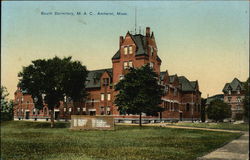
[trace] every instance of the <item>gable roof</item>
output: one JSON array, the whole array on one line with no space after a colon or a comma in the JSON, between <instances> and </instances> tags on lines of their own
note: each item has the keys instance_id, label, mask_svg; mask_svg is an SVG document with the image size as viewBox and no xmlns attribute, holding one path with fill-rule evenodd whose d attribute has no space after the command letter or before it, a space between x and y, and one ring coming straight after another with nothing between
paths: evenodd
<instances>
[{"instance_id":1,"label":"gable roof","mask_svg":"<svg viewBox=\"0 0 250 160\"><path fill-rule=\"evenodd\" d=\"M86 82L86 88L96 88L101 87L101 83L100 79L103 73L106 72L112 77L112 68L109 68L105 69L95 70L89 71L88 76Z\"/></svg>"},{"instance_id":2,"label":"gable roof","mask_svg":"<svg viewBox=\"0 0 250 160\"><path fill-rule=\"evenodd\" d=\"M146 36L145 36L141 34L139 34L133 35L128 32L128 33L131 37L137 47L137 49L135 53L135 56L139 56L143 55L148 56L147 47L147 41ZM120 50L118 50L112 58L112 60L116 59L120 59ZM157 60L161 62L161 60L157 55Z\"/></svg>"},{"instance_id":3,"label":"gable roof","mask_svg":"<svg viewBox=\"0 0 250 160\"><path fill-rule=\"evenodd\" d=\"M185 76L181 76L179 77L178 78L178 79L181 84L181 90L184 91L195 91L195 87L194 89L193 84L191 84L191 83Z\"/></svg>"},{"instance_id":4,"label":"gable roof","mask_svg":"<svg viewBox=\"0 0 250 160\"><path fill-rule=\"evenodd\" d=\"M231 83L226 83L222 91L225 93L226 92L228 92L228 89L231 89L231 91L237 91L238 87L242 90L244 90L243 83L236 78L235 77Z\"/></svg>"}]
</instances>

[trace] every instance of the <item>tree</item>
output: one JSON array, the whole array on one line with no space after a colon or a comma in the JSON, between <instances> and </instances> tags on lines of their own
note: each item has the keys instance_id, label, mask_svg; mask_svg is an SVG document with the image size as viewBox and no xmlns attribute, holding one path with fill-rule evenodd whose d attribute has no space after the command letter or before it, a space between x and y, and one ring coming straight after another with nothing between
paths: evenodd
<instances>
[{"instance_id":1,"label":"tree","mask_svg":"<svg viewBox=\"0 0 250 160\"><path fill-rule=\"evenodd\" d=\"M218 99L211 101L206 111L207 113L208 118L217 121L215 122L222 121L226 118L230 118L232 113L231 112L231 108L228 104L223 102L222 100Z\"/></svg>"},{"instance_id":2,"label":"tree","mask_svg":"<svg viewBox=\"0 0 250 160\"><path fill-rule=\"evenodd\" d=\"M205 110L206 104L206 100L207 99L201 98L201 121L204 122L205 122L206 118L206 111L205 113L206 108Z\"/></svg>"},{"instance_id":3,"label":"tree","mask_svg":"<svg viewBox=\"0 0 250 160\"><path fill-rule=\"evenodd\" d=\"M116 95L115 103L118 107L118 109L121 113L134 114L140 114L139 123L141 127L141 117L142 113L146 113L148 115L158 115L158 112L162 112L163 108L159 106L162 102L161 98L163 94L163 89L158 83L158 76L149 65L145 65L140 68L130 68L128 73L124 76L124 79L120 80L118 84L115 86L115 90L120 92Z\"/></svg>"},{"instance_id":4,"label":"tree","mask_svg":"<svg viewBox=\"0 0 250 160\"><path fill-rule=\"evenodd\" d=\"M246 120L249 120L249 113L250 99L249 101L250 97L250 91L249 86L250 88L250 82L249 77L246 82L245 82L243 86L245 90L245 96L243 100L244 110L244 116Z\"/></svg>"},{"instance_id":5,"label":"tree","mask_svg":"<svg viewBox=\"0 0 250 160\"><path fill-rule=\"evenodd\" d=\"M86 95L85 87L85 83L87 75L86 67L82 65L80 61L72 61L71 57L68 57L61 59L59 57L55 57L51 59L39 59L31 62L33 63L27 67L23 67L23 70L18 75L20 78L19 83L19 87L23 90L27 91L31 95L34 100L35 106L36 108L41 109L44 103L46 103L51 111L50 113L51 119L51 127L54 127L54 108L59 106L61 101L63 101L65 96L70 97L74 100L78 100Z\"/></svg>"},{"instance_id":6,"label":"tree","mask_svg":"<svg viewBox=\"0 0 250 160\"><path fill-rule=\"evenodd\" d=\"M1 121L10 120L14 119L13 118L13 108L14 104L13 100L8 101L7 97L9 94L6 87L2 86L1 87L0 91L1 93Z\"/></svg>"}]
</instances>

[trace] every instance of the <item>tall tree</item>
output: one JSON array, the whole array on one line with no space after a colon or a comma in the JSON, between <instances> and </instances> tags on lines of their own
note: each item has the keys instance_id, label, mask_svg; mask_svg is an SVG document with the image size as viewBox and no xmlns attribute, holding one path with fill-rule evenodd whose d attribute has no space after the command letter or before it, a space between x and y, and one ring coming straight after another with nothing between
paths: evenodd
<instances>
[{"instance_id":1,"label":"tall tree","mask_svg":"<svg viewBox=\"0 0 250 160\"><path fill-rule=\"evenodd\" d=\"M6 87L2 86L1 86L0 90L1 98L1 109L0 107L1 113L1 121L12 120L13 118L13 108L14 104L13 100L11 100L9 101L7 97L9 94Z\"/></svg>"},{"instance_id":2,"label":"tall tree","mask_svg":"<svg viewBox=\"0 0 250 160\"><path fill-rule=\"evenodd\" d=\"M163 89L158 83L158 76L149 65L145 65L140 68L130 68L128 73L124 76L124 79L120 80L118 84L115 86L115 90L120 92L116 95L115 103L118 107L118 110L121 112L131 114L140 114L139 123L141 127L141 117L142 113L146 113L148 115L158 115L158 112L161 112L163 109L160 105L162 102L161 98L163 94Z\"/></svg>"},{"instance_id":3,"label":"tall tree","mask_svg":"<svg viewBox=\"0 0 250 160\"><path fill-rule=\"evenodd\" d=\"M222 121L226 118L230 118L232 113L231 112L231 107L226 103L219 99L214 99L216 100L211 101L207 109L206 110L208 118L217 121L215 122Z\"/></svg>"},{"instance_id":4,"label":"tall tree","mask_svg":"<svg viewBox=\"0 0 250 160\"><path fill-rule=\"evenodd\" d=\"M244 110L244 114L245 120L249 121L249 114L250 100L250 79L248 78L246 82L245 81L243 88L244 86L245 92L245 96L243 100Z\"/></svg>"},{"instance_id":5,"label":"tall tree","mask_svg":"<svg viewBox=\"0 0 250 160\"><path fill-rule=\"evenodd\" d=\"M33 61L31 65L22 68L24 69L19 74L20 79L19 81L19 85L22 90L26 90L30 94L31 94L33 99L35 103L35 107L39 109L39 108L43 107L43 103L46 103L51 111L50 113L51 119L51 127L54 127L54 108L60 105L60 101L64 101L64 96L72 97L74 100L78 99L82 96L86 95L85 92L85 84L87 73L86 67L82 65L80 61L72 61L72 57L68 57L61 59L59 57L55 57L51 59L40 59Z\"/></svg>"},{"instance_id":6,"label":"tall tree","mask_svg":"<svg viewBox=\"0 0 250 160\"><path fill-rule=\"evenodd\" d=\"M206 114L205 109L206 111L206 99L202 98L201 99L201 121L204 122L205 122L206 118Z\"/></svg>"}]
</instances>

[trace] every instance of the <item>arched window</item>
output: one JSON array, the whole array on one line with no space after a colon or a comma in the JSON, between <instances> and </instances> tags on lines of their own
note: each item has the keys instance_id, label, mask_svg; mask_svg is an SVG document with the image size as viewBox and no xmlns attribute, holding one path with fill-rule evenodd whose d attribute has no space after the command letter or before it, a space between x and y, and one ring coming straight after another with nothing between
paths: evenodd
<instances>
[{"instance_id":1,"label":"arched window","mask_svg":"<svg viewBox=\"0 0 250 160\"><path fill-rule=\"evenodd\" d=\"M186 105L186 111L190 111L190 104L188 102Z\"/></svg>"}]
</instances>

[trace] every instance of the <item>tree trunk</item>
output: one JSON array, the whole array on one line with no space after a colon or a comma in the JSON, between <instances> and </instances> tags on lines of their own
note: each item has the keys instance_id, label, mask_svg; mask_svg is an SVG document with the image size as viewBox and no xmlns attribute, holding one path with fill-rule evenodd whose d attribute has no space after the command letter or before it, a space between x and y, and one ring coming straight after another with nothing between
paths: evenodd
<instances>
[{"instance_id":1,"label":"tree trunk","mask_svg":"<svg viewBox=\"0 0 250 160\"><path fill-rule=\"evenodd\" d=\"M142 126L142 122L141 119L142 113L140 113L139 122L139 126L141 127Z\"/></svg>"},{"instance_id":2,"label":"tree trunk","mask_svg":"<svg viewBox=\"0 0 250 160\"><path fill-rule=\"evenodd\" d=\"M51 128L54 128L54 106L51 111L51 116L50 114L51 118Z\"/></svg>"}]
</instances>

